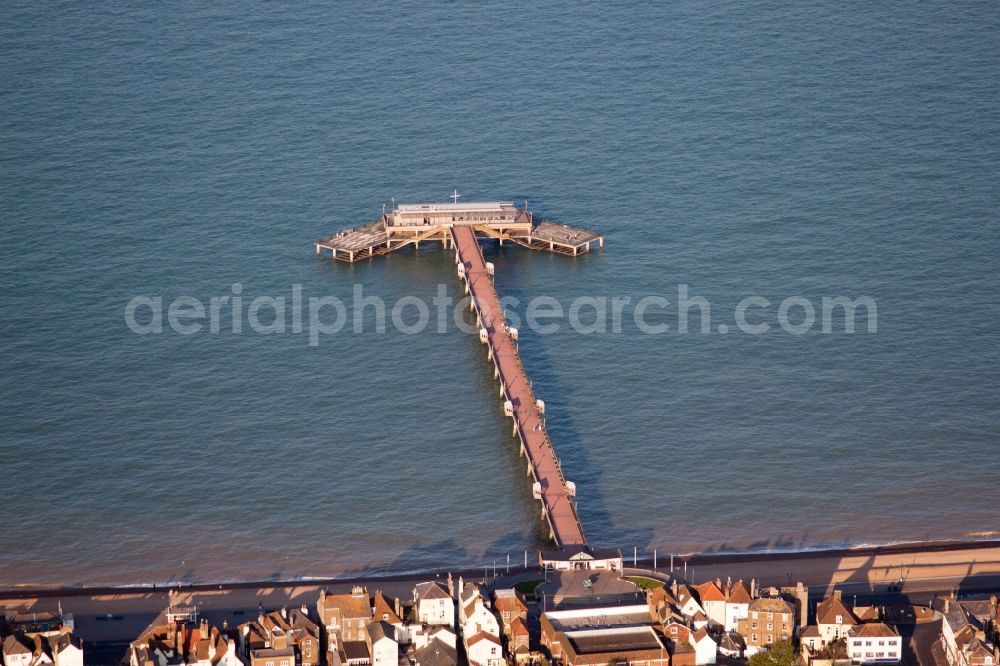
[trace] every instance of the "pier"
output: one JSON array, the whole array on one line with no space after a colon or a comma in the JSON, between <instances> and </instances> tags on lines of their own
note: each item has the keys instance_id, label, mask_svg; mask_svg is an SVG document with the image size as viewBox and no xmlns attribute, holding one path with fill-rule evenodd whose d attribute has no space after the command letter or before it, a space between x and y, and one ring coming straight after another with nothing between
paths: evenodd
<instances>
[{"instance_id":1,"label":"pier","mask_svg":"<svg viewBox=\"0 0 1000 666\"><path fill-rule=\"evenodd\" d=\"M544 403L534 397L530 381L522 365L517 347L517 330L508 326L493 284L493 267L485 262L473 229L467 226L452 227L458 275L465 283L480 329L480 341L488 346L488 356L494 367L494 377L499 381L500 395L504 400L505 414L513 420L513 433L520 439L520 454L527 459L527 473L533 477L533 495L542 502L541 513L549 528L549 536L559 547L586 546L587 542L575 506L575 485L565 479L559 462L545 428L544 417Z\"/></svg>"},{"instance_id":2,"label":"pier","mask_svg":"<svg viewBox=\"0 0 1000 666\"><path fill-rule=\"evenodd\" d=\"M508 325L493 284L494 266L484 260L479 239L495 239L501 244L509 242L534 250L576 256L604 246L602 234L545 220L537 222L526 204L521 209L512 202L480 202L459 204L457 191L453 203L400 205L369 224L349 229L315 243L317 256L328 250L332 259L352 263L382 255L410 246L419 247L421 242L439 242L443 248L455 250L456 270L470 298L470 308L475 314L480 340L487 348L487 357L493 366L506 416L512 419L512 436L517 438L521 457L526 460L526 474L532 478L532 494L541 504L540 514L550 539L563 550L577 552L589 548L576 507L576 485L566 479L546 430L544 402L536 398L518 353L518 331Z\"/></svg>"},{"instance_id":3,"label":"pier","mask_svg":"<svg viewBox=\"0 0 1000 666\"><path fill-rule=\"evenodd\" d=\"M365 225L351 228L315 242L316 255L329 252L333 259L352 263L379 256L410 246L418 248L422 242L440 242L446 250L453 243L451 228L465 226L472 227L480 237L498 239L500 244L510 242L534 250L577 256L603 246L603 235L546 220L537 221L526 205L520 209L512 202L478 202L474 203L414 204L402 205L382 214L380 218Z\"/></svg>"}]
</instances>

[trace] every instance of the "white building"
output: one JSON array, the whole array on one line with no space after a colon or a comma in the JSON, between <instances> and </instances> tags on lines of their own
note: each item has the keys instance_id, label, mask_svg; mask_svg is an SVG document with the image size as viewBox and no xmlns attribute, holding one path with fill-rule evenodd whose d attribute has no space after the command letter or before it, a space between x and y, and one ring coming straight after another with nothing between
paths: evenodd
<instances>
[{"instance_id":1,"label":"white building","mask_svg":"<svg viewBox=\"0 0 1000 666\"><path fill-rule=\"evenodd\" d=\"M465 638L466 653L470 666L505 666L500 639L496 636L481 631L473 635Z\"/></svg>"},{"instance_id":2,"label":"white building","mask_svg":"<svg viewBox=\"0 0 1000 666\"><path fill-rule=\"evenodd\" d=\"M444 625L451 627L455 627L455 607L454 602L449 594L439 583L431 581L417 584L414 588L413 593L414 604L416 608L418 621L424 624L437 626Z\"/></svg>"},{"instance_id":3,"label":"white building","mask_svg":"<svg viewBox=\"0 0 1000 666\"><path fill-rule=\"evenodd\" d=\"M489 600L483 596L475 584L465 584L460 577L459 584L459 605L458 614L461 625L463 636L471 636L481 631L499 637L500 631L498 620L491 610Z\"/></svg>"},{"instance_id":4,"label":"white building","mask_svg":"<svg viewBox=\"0 0 1000 666\"><path fill-rule=\"evenodd\" d=\"M423 648L437 640L453 648L457 648L457 637L454 631L449 626L411 625L409 628L409 634L413 647L418 650Z\"/></svg>"},{"instance_id":5,"label":"white building","mask_svg":"<svg viewBox=\"0 0 1000 666\"><path fill-rule=\"evenodd\" d=\"M395 636L395 628L386 622L380 621L368 624L366 640L371 658L371 666L398 666L399 658L399 648Z\"/></svg>"},{"instance_id":6,"label":"white building","mask_svg":"<svg viewBox=\"0 0 1000 666\"><path fill-rule=\"evenodd\" d=\"M726 616L726 597L720 586L720 582L718 581L709 581L697 586L696 589L700 602L701 607L711 623L720 626L725 626Z\"/></svg>"},{"instance_id":7,"label":"white building","mask_svg":"<svg viewBox=\"0 0 1000 666\"><path fill-rule=\"evenodd\" d=\"M681 615L688 619L696 619L700 616L707 619L707 614L694 595L692 589L686 585L678 585L674 591L674 596L677 602L677 608ZM702 621L701 626L704 626L705 621Z\"/></svg>"},{"instance_id":8,"label":"white building","mask_svg":"<svg viewBox=\"0 0 1000 666\"><path fill-rule=\"evenodd\" d=\"M544 551L539 554L539 562L543 569L558 571L593 570L600 571L621 571L623 567L623 559L620 549L591 549L585 546L578 546L556 551Z\"/></svg>"},{"instance_id":9,"label":"white building","mask_svg":"<svg viewBox=\"0 0 1000 666\"><path fill-rule=\"evenodd\" d=\"M855 626L848 632L846 643L848 656L854 664L866 664L895 663L900 661L902 648L901 637L895 629L882 622L872 622Z\"/></svg>"},{"instance_id":10,"label":"white building","mask_svg":"<svg viewBox=\"0 0 1000 666\"><path fill-rule=\"evenodd\" d=\"M755 592L753 582L749 589L741 579L734 584L730 585L727 580L727 590L725 606L725 620L724 627L727 632L737 630L739 621L748 617L749 606L752 601Z\"/></svg>"},{"instance_id":11,"label":"white building","mask_svg":"<svg viewBox=\"0 0 1000 666\"><path fill-rule=\"evenodd\" d=\"M817 628L822 646L841 638L846 638L850 631L858 622L856 617L843 601L840 590L835 590L832 596L819 603L816 609Z\"/></svg>"},{"instance_id":12,"label":"white building","mask_svg":"<svg viewBox=\"0 0 1000 666\"><path fill-rule=\"evenodd\" d=\"M705 628L701 628L690 635L690 641L695 650L696 665L715 664L718 650L718 645Z\"/></svg>"},{"instance_id":13,"label":"white building","mask_svg":"<svg viewBox=\"0 0 1000 666\"><path fill-rule=\"evenodd\" d=\"M80 641L67 627L57 630L25 633L17 632L6 637L2 643L3 662L4 666L83 666L83 650Z\"/></svg>"}]
</instances>

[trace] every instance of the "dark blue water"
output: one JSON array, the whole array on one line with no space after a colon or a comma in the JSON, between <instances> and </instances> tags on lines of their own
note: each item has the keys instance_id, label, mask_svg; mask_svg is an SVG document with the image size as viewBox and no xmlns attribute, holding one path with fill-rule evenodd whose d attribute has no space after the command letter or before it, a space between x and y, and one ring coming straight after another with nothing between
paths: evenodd
<instances>
[{"instance_id":1,"label":"dark blue water","mask_svg":"<svg viewBox=\"0 0 1000 666\"><path fill-rule=\"evenodd\" d=\"M583 524L595 543L673 552L726 548L788 548L979 536L1000 530L1000 353L998 272L1000 181L1000 12L994 2L699 3L475 3L37 3L7 0L0 21L0 264L2 278L0 583L234 579L500 562L541 544L535 507L478 340L460 333L341 332L311 347L305 334L132 334L124 310L132 297L225 296L240 282L246 302L259 295L350 296L355 282L391 303L408 294L431 299L439 283L457 289L450 255L430 246L350 267L313 256L312 240L376 217L384 201L441 201L456 187L467 199L526 199L537 214L608 233L604 251L575 259L489 246L500 292L526 300L545 293L567 304L579 296L676 297L679 283L712 303L710 333L679 333L676 311L663 313L669 332L650 336L627 323L620 334L522 333L521 348L568 477L578 483ZM787 334L775 324L782 299L863 296L877 300L877 332ZM764 336L736 331L733 307L750 294L773 302L757 319L773 325Z\"/></svg>"}]
</instances>

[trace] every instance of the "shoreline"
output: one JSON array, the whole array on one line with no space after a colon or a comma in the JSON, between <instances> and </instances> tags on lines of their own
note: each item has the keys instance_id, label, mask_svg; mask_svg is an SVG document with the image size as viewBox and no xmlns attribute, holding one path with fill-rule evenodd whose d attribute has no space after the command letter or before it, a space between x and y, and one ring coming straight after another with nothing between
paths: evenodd
<instances>
[{"instance_id":1,"label":"shoreline","mask_svg":"<svg viewBox=\"0 0 1000 666\"><path fill-rule=\"evenodd\" d=\"M173 590L180 592L202 592L267 588L271 589L298 588L306 586L346 585L366 583L391 583L424 580L449 573L471 577L477 576L485 570L481 567L452 569L444 567L406 572L352 573L346 576L304 577L293 579L198 582L145 583L114 585L16 584L12 586L0 584L0 599L19 599L161 593ZM814 559L874 557L915 554L914 555L996 548L1000 548L1000 537L980 540L951 540L904 542L877 546L867 545L851 547L769 551L733 551L678 554L662 553L657 560L657 571L665 571L672 556L676 566L699 567L760 562L800 561ZM652 568L653 558L645 554L634 561L637 568ZM530 562L527 568L520 564L511 567L511 573L538 570L538 565ZM633 568L633 558L623 551L624 568Z\"/></svg>"}]
</instances>

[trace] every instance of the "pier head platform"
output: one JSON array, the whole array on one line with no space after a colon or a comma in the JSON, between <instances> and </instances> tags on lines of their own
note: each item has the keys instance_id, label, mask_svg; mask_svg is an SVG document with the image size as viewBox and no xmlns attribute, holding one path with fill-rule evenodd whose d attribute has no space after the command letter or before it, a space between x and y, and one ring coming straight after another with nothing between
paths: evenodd
<instances>
[{"instance_id":1,"label":"pier head platform","mask_svg":"<svg viewBox=\"0 0 1000 666\"><path fill-rule=\"evenodd\" d=\"M531 477L533 498L540 502L540 516L549 538L562 550L566 564L574 568L601 568L590 550L577 512L575 484L566 479L552 443L546 431L544 402L536 397L518 352L518 331L508 324L493 282L495 267L484 259L479 239L496 239L502 244L507 241L530 249L576 256L604 246L602 234L546 221L536 222L528 207L519 208L512 202L457 203L457 192L453 203L400 205L370 224L341 232L327 239L316 241L316 252L330 251L333 259L354 262L388 253L410 245L418 247L421 242L440 242L443 248L454 250L457 276L463 281L478 328L480 342L487 347L486 357L493 367L505 415L512 420L512 436L517 439L521 457L525 459L526 474ZM559 557L542 560L555 569Z\"/></svg>"},{"instance_id":2,"label":"pier head platform","mask_svg":"<svg viewBox=\"0 0 1000 666\"><path fill-rule=\"evenodd\" d=\"M519 208L512 202L489 202L417 204L402 204L387 212L383 212L380 218L362 226L351 228L315 242L316 253L330 252L333 259L348 262L355 262L386 254L411 245L419 248L421 242L440 242L446 250L453 244L451 229L459 227L469 227L480 237L497 239L500 243L511 242L531 249L575 256L603 246L603 235L546 220L536 221L527 206Z\"/></svg>"}]
</instances>

